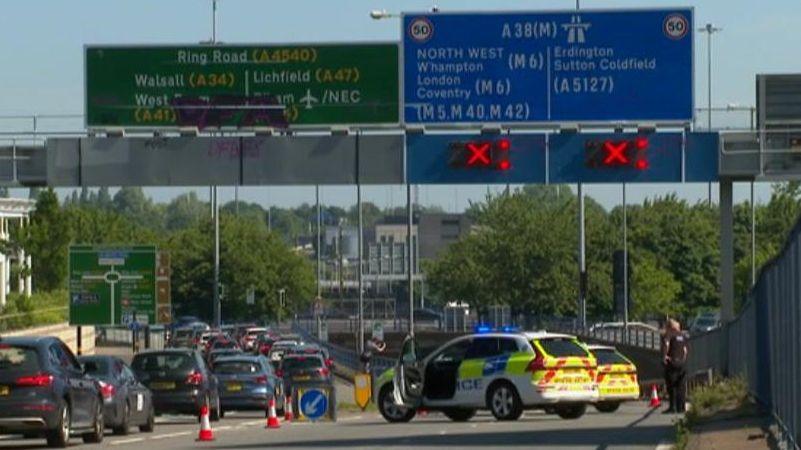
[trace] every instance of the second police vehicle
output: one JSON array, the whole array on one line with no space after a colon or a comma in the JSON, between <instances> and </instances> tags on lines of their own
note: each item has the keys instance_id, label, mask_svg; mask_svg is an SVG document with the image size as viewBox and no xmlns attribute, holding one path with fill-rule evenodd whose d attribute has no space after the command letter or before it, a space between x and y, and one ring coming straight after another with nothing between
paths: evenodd
<instances>
[{"instance_id":1,"label":"second police vehicle","mask_svg":"<svg viewBox=\"0 0 801 450\"><path fill-rule=\"evenodd\" d=\"M467 335L452 340L424 356L413 337L408 337L403 345L400 358L394 369L390 369L379 376L375 384L376 402L383 417L389 422L404 422L412 419L418 408L440 411L454 421L463 421L471 419L479 409L489 410L497 420L517 420L526 409L547 409L566 419L574 419L583 415L588 403L598 402L598 391L595 381L596 359L574 336L543 332L525 332L521 333L491 333Z\"/></svg>"}]
</instances>

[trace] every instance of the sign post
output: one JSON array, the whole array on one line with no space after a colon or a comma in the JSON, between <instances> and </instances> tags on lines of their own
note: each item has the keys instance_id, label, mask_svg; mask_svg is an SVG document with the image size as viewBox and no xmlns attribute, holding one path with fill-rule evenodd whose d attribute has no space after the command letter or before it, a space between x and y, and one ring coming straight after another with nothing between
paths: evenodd
<instances>
[{"instance_id":1,"label":"sign post","mask_svg":"<svg viewBox=\"0 0 801 450\"><path fill-rule=\"evenodd\" d=\"M172 46L92 46L85 48L86 127L169 128L272 127L276 128L347 124L397 124L399 120L399 94L398 45L394 43L367 43L363 44L313 44L229 46L176 45Z\"/></svg>"},{"instance_id":2,"label":"sign post","mask_svg":"<svg viewBox=\"0 0 801 450\"><path fill-rule=\"evenodd\" d=\"M485 124L643 121L683 124L693 119L693 9L606 10L523 13L436 13L404 14L402 22L404 122L408 124Z\"/></svg>"}]
</instances>

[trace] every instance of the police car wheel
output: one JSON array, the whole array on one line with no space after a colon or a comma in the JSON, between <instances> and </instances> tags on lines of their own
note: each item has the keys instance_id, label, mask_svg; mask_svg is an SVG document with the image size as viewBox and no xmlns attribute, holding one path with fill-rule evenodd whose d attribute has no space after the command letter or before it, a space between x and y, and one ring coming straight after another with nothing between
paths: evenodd
<instances>
[{"instance_id":1,"label":"police car wheel","mask_svg":"<svg viewBox=\"0 0 801 450\"><path fill-rule=\"evenodd\" d=\"M487 395L487 404L488 408L496 419L502 421L511 421L519 419L523 412L523 406L518 393L514 386L506 382L498 382L490 386Z\"/></svg>"},{"instance_id":2,"label":"police car wheel","mask_svg":"<svg viewBox=\"0 0 801 450\"><path fill-rule=\"evenodd\" d=\"M614 412L618 410L620 406L620 402L600 402L595 405L596 410L603 413L610 413Z\"/></svg>"},{"instance_id":3,"label":"police car wheel","mask_svg":"<svg viewBox=\"0 0 801 450\"><path fill-rule=\"evenodd\" d=\"M416 410L396 405L394 401L392 384L386 384L380 391L378 401L378 407L381 414L388 422L397 423L409 422L415 415Z\"/></svg>"},{"instance_id":4,"label":"police car wheel","mask_svg":"<svg viewBox=\"0 0 801 450\"><path fill-rule=\"evenodd\" d=\"M447 417L453 421L458 422L463 422L468 421L477 414L475 409L457 408L450 408L442 410L442 413Z\"/></svg>"},{"instance_id":5,"label":"police car wheel","mask_svg":"<svg viewBox=\"0 0 801 450\"><path fill-rule=\"evenodd\" d=\"M586 404L568 404L566 405L561 405L557 407L557 414L563 419L577 419L584 415L586 411Z\"/></svg>"}]
</instances>

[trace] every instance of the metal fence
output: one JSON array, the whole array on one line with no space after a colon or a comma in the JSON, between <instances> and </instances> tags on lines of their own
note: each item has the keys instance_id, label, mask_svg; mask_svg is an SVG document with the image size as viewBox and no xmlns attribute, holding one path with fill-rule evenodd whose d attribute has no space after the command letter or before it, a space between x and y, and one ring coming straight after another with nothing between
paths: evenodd
<instances>
[{"instance_id":1,"label":"metal fence","mask_svg":"<svg viewBox=\"0 0 801 450\"><path fill-rule=\"evenodd\" d=\"M134 335L133 331L127 328L115 327L96 327L96 345L133 345L134 339ZM146 345L146 331L143 329L137 333L137 338L138 348L143 349L153 349L160 350L166 347L165 333L163 329L151 329L149 332L149 345Z\"/></svg>"},{"instance_id":2,"label":"metal fence","mask_svg":"<svg viewBox=\"0 0 801 450\"><path fill-rule=\"evenodd\" d=\"M764 266L756 283L752 288L738 317L732 322L718 330L691 338L688 367L692 374L709 371L725 376L741 376L747 380L750 393L773 414L782 432L781 438L788 447L799 448L798 444L801 439L801 354L801 220L792 231L781 253L773 260Z\"/></svg>"}]
</instances>

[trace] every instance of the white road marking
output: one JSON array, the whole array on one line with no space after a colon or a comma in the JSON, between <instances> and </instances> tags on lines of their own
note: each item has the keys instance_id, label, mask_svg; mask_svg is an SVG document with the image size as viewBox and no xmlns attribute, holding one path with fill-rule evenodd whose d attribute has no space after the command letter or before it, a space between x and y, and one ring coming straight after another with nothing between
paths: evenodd
<instances>
[{"instance_id":1,"label":"white road marking","mask_svg":"<svg viewBox=\"0 0 801 450\"><path fill-rule=\"evenodd\" d=\"M231 426L220 426L215 429L218 431L228 430L234 428Z\"/></svg>"},{"instance_id":2,"label":"white road marking","mask_svg":"<svg viewBox=\"0 0 801 450\"><path fill-rule=\"evenodd\" d=\"M665 441L661 441L657 446L655 450L672 450L674 447L674 445Z\"/></svg>"},{"instance_id":3,"label":"white road marking","mask_svg":"<svg viewBox=\"0 0 801 450\"><path fill-rule=\"evenodd\" d=\"M168 438L184 436L192 434L192 432L190 431L185 431L183 432L177 432L159 435L151 437L150 438L150 439L155 440L164 439Z\"/></svg>"},{"instance_id":4,"label":"white road marking","mask_svg":"<svg viewBox=\"0 0 801 450\"><path fill-rule=\"evenodd\" d=\"M144 438L133 438L129 439L126 439L118 440L110 442L110 445L120 445L138 442L141 442L145 440Z\"/></svg>"},{"instance_id":5,"label":"white road marking","mask_svg":"<svg viewBox=\"0 0 801 450\"><path fill-rule=\"evenodd\" d=\"M348 417L336 419L339 421L350 421L359 420L363 418L363 416L359 415L358 416Z\"/></svg>"},{"instance_id":6,"label":"white road marking","mask_svg":"<svg viewBox=\"0 0 801 450\"><path fill-rule=\"evenodd\" d=\"M438 434L442 436L443 435L447 434L447 431L445 430L440 430Z\"/></svg>"}]
</instances>

